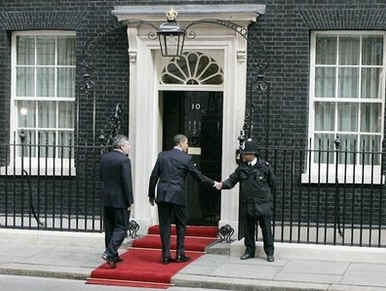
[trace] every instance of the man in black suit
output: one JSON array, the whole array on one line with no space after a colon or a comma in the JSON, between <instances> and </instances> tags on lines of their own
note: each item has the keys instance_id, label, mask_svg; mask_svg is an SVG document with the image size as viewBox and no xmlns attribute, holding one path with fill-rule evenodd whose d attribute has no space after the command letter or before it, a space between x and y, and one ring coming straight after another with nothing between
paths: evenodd
<instances>
[{"instance_id":1,"label":"man in black suit","mask_svg":"<svg viewBox=\"0 0 386 291\"><path fill-rule=\"evenodd\" d=\"M167 264L173 261L170 254L170 233L171 221L175 219L177 237L176 262L187 262L190 258L184 255L184 236L187 219L185 210L186 206L186 196L184 188L186 175L191 174L197 181L213 186L217 185L214 181L206 177L197 169L190 156L186 153L188 148L188 138L180 134L174 137L175 147L171 150L160 153L151 174L149 185L149 200L152 206L156 200L158 206L158 210L162 248L162 263ZM155 188L158 181L157 194L155 198Z\"/></svg>"},{"instance_id":2,"label":"man in black suit","mask_svg":"<svg viewBox=\"0 0 386 291\"><path fill-rule=\"evenodd\" d=\"M102 257L113 269L118 261L122 261L118 255L118 250L126 235L129 219L129 209L133 201L131 170L131 164L130 160L127 156L130 148L128 140L125 136L119 135L113 140L113 150L104 154L101 159L100 171L102 179L104 183L103 192L104 219L105 237L105 251Z\"/></svg>"}]
</instances>

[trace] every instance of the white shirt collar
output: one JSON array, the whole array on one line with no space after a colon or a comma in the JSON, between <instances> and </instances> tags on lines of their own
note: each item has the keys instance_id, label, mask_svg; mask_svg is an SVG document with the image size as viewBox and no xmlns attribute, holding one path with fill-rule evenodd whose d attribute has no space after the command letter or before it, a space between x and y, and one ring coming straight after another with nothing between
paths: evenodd
<instances>
[{"instance_id":1,"label":"white shirt collar","mask_svg":"<svg viewBox=\"0 0 386 291\"><path fill-rule=\"evenodd\" d=\"M250 164L248 165L255 166L257 162L257 158L256 158L247 164Z\"/></svg>"},{"instance_id":2,"label":"white shirt collar","mask_svg":"<svg viewBox=\"0 0 386 291\"><path fill-rule=\"evenodd\" d=\"M178 146L174 146L174 150L175 149L182 151L183 151L182 148L181 148Z\"/></svg>"}]
</instances>

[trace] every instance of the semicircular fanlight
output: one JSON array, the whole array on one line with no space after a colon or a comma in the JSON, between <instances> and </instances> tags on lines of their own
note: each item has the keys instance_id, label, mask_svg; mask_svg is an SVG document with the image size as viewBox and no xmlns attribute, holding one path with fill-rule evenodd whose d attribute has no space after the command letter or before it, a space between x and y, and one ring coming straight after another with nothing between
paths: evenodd
<instances>
[{"instance_id":1,"label":"semicircular fanlight","mask_svg":"<svg viewBox=\"0 0 386 291\"><path fill-rule=\"evenodd\" d=\"M172 58L168 64L163 69L161 74L160 83L163 84L196 85L219 85L223 84L224 75L221 67L217 63L215 59L200 52L184 52L182 56Z\"/></svg>"}]
</instances>

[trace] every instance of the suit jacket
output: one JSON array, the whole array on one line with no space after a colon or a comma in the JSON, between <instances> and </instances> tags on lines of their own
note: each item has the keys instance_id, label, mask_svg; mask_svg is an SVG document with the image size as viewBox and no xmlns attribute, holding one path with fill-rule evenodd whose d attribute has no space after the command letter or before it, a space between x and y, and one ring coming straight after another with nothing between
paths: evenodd
<instances>
[{"instance_id":1,"label":"suit jacket","mask_svg":"<svg viewBox=\"0 0 386 291\"><path fill-rule=\"evenodd\" d=\"M155 199L155 188L158 182L156 202L166 202L186 206L185 179L188 173L190 174L198 181L209 185L213 185L214 181L205 176L200 172L192 161L191 156L180 150L174 148L174 149L160 153L151 174L149 185L149 198Z\"/></svg>"},{"instance_id":2,"label":"suit jacket","mask_svg":"<svg viewBox=\"0 0 386 291\"><path fill-rule=\"evenodd\" d=\"M105 207L122 208L128 208L133 202L132 184L131 165L130 159L126 155L121 152L113 150L104 154L101 159L100 170L101 179L103 180L104 184L102 195L103 204Z\"/></svg>"}]
</instances>

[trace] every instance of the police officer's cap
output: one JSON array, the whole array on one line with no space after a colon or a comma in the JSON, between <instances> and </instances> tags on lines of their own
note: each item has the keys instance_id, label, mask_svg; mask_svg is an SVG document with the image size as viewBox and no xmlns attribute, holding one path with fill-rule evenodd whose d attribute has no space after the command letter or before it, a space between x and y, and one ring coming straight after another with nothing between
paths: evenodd
<instances>
[{"instance_id":1,"label":"police officer's cap","mask_svg":"<svg viewBox=\"0 0 386 291\"><path fill-rule=\"evenodd\" d=\"M249 140L245 141L244 149L242 150L242 154L257 154L257 144L251 139L247 139Z\"/></svg>"}]
</instances>

